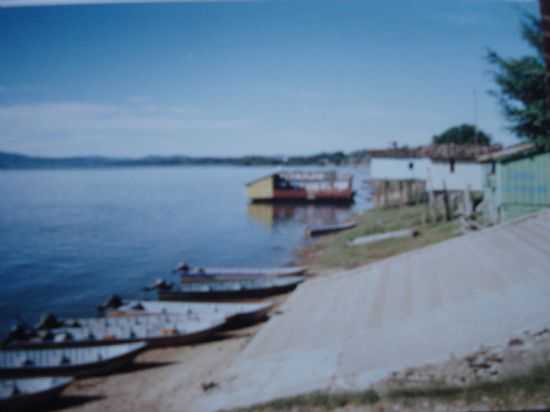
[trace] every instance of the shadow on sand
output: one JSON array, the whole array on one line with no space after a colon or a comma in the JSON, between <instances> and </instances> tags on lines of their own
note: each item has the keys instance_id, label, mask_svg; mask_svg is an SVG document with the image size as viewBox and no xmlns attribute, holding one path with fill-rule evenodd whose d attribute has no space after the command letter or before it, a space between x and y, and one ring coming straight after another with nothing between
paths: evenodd
<instances>
[{"instance_id":1,"label":"shadow on sand","mask_svg":"<svg viewBox=\"0 0 550 412\"><path fill-rule=\"evenodd\" d=\"M180 362L167 361L163 362L153 361L141 361L139 362L135 362L128 365L124 367L109 375L123 374L136 372L144 370L170 366Z\"/></svg>"},{"instance_id":2,"label":"shadow on sand","mask_svg":"<svg viewBox=\"0 0 550 412\"><path fill-rule=\"evenodd\" d=\"M77 407L81 406L90 402L93 402L101 400L106 398L104 396L94 395L62 395L61 397L52 402L44 408L39 410L46 412L60 411L65 409Z\"/></svg>"}]
</instances>

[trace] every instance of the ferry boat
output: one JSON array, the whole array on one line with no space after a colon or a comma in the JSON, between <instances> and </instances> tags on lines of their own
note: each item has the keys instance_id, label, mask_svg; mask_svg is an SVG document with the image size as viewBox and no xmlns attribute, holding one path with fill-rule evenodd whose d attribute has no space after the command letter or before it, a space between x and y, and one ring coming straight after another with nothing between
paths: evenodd
<instances>
[{"instance_id":1,"label":"ferry boat","mask_svg":"<svg viewBox=\"0 0 550 412\"><path fill-rule=\"evenodd\" d=\"M277 173L262 177L247 184L247 192L248 196L252 202L298 202L327 203L349 203L353 202L354 195L353 186L353 176L349 175L338 175L335 171L329 172L285 172Z\"/></svg>"}]
</instances>

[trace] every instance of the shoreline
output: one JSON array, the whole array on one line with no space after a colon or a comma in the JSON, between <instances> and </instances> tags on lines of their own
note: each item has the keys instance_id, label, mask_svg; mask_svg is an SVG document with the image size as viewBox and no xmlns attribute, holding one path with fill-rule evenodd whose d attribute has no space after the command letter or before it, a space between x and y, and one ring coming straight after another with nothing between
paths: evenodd
<instances>
[{"instance_id":1,"label":"shoreline","mask_svg":"<svg viewBox=\"0 0 550 412\"><path fill-rule=\"evenodd\" d=\"M312 239L305 245L299 246L295 251L296 259L292 262L299 266L305 266L314 274L324 275L341 271L351 270L374 262L427 246L461 235L458 221L430 223L425 222L425 205L383 209L375 208L354 214L353 218L357 222L357 226L349 230ZM402 230L405 229L415 230L416 236L405 238L388 239L362 246L349 246L349 242L355 238Z\"/></svg>"},{"instance_id":2,"label":"shoreline","mask_svg":"<svg viewBox=\"0 0 550 412\"><path fill-rule=\"evenodd\" d=\"M290 411L308 411L349 410L366 411L391 410L418 411L436 408L443 411L466 410L472 407L500 407L504 405L550 405L550 398L544 395L550 392L550 377L539 382L540 371L530 372L529 368L540 363L541 354L550 353L550 331L538 331L511 339L501 347L484 347L467 355L433 364L420 365L398 371L362 391L344 393L325 391L278 399L239 410ZM107 412L140 410L156 412L185 410L187 404L192 410L211 394L216 398L231 388L233 381L225 372L238 360L243 361L243 353L260 330L268 326L264 323L233 333L225 339L204 344L149 351L141 355L130 373L122 372L111 376L82 380L67 391L68 397L91 400L63 409L68 411ZM307 264L310 275L305 279L321 277L370 263L459 236L458 222L427 224L422 221L423 206L415 206L400 209L370 210L357 214L358 226L348 231L323 237L297 249L297 264ZM404 239L391 239L371 244L367 247L349 247L346 242L355 237L400 228L413 228L419 231L419 235ZM505 369L511 364L516 375L501 373L502 382L493 380L496 367ZM334 258L344 247L354 250L350 261ZM533 398L525 398L525 392L533 380L537 382L532 388ZM280 310L276 307L270 317L279 316ZM466 376L462 386L455 385L462 376ZM518 391L509 390L511 384L520 386ZM527 361L518 367L518 357ZM457 365L464 374L457 377ZM279 304L285 301L289 295L280 298ZM483 382L476 379L480 376L487 379ZM538 345L536 351L532 350L533 345Z\"/></svg>"}]
</instances>

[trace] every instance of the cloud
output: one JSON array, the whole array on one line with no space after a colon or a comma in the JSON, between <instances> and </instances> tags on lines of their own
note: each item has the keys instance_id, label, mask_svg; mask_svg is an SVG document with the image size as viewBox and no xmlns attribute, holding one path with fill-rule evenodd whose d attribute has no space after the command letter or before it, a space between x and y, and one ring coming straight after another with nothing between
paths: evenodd
<instances>
[{"instance_id":1,"label":"cloud","mask_svg":"<svg viewBox=\"0 0 550 412\"><path fill-rule=\"evenodd\" d=\"M164 106L142 103L127 103L120 105L86 103L80 102L63 102L59 103L21 104L0 106L0 127L3 143L24 142L34 142L43 145L56 142L62 145L76 142L111 141L115 147L119 144L132 144L132 141L168 138L177 139L197 133L218 133L246 129L250 124L249 120L239 119L217 118L213 115L195 108L180 106Z\"/></svg>"},{"instance_id":2,"label":"cloud","mask_svg":"<svg viewBox=\"0 0 550 412\"><path fill-rule=\"evenodd\" d=\"M145 3L236 3L256 1L257 0L0 0L0 8L7 7L49 6L79 5L100 4Z\"/></svg>"}]
</instances>

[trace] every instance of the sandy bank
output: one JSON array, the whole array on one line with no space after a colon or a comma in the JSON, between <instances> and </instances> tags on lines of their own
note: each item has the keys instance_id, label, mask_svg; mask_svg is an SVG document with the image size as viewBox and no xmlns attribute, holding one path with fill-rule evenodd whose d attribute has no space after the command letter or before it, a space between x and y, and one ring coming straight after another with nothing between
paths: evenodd
<instances>
[{"instance_id":1,"label":"sandy bank","mask_svg":"<svg viewBox=\"0 0 550 412\"><path fill-rule=\"evenodd\" d=\"M261 325L231 333L230 338L192 346L151 350L141 354L131 368L109 376L83 379L70 386L56 408L65 411L92 412L131 412L136 411L167 412L176 411L180 412L189 410L188 406L204 395L203 384L214 382L224 369L228 367L235 356L244 348ZM216 386L208 391L217 391Z\"/></svg>"}]
</instances>

